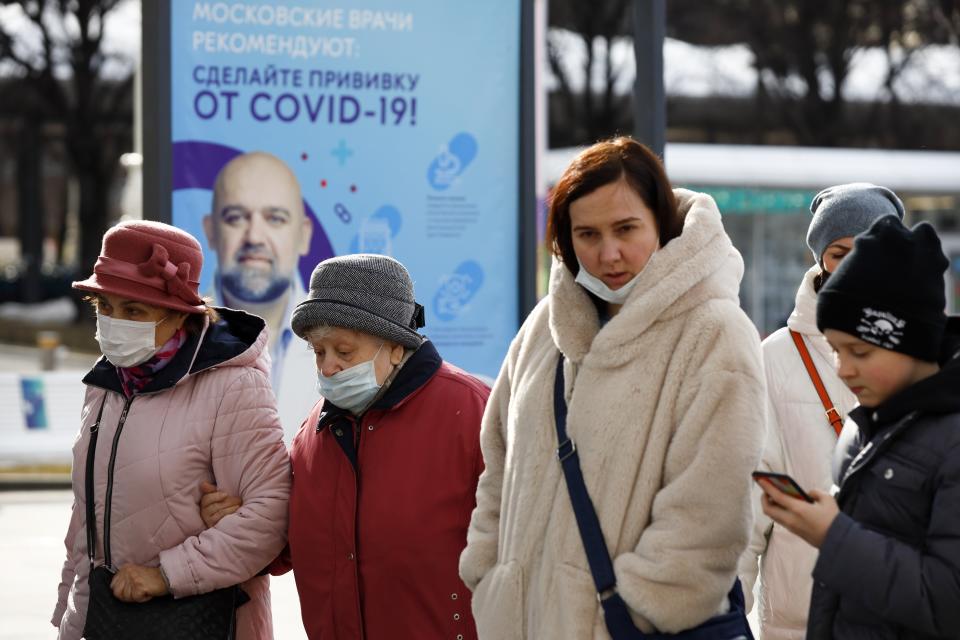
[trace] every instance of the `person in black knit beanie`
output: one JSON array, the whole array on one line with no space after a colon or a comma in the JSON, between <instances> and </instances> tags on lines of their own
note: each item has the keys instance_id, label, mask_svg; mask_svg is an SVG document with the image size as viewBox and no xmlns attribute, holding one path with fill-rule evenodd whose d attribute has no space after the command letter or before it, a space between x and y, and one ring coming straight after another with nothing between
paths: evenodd
<instances>
[{"instance_id":1,"label":"person in black knit beanie","mask_svg":"<svg viewBox=\"0 0 960 640\"><path fill-rule=\"evenodd\" d=\"M960 464L960 318L945 316L944 272L948 265L935 230L924 222L909 230L891 215L878 220L855 240L854 249L820 290L816 322L836 352L841 380L857 395L861 405L850 413L834 454L835 498L818 491L809 491L812 502L791 498L764 481L763 511L773 519L819 549L806 640L880 639L917 640L960 639Z\"/></svg>"},{"instance_id":2,"label":"person in black knit beanie","mask_svg":"<svg viewBox=\"0 0 960 640\"><path fill-rule=\"evenodd\" d=\"M829 186L815 195L810 204L811 219L805 239L815 263L804 275L796 292L795 305L782 327L765 338L761 345L767 390L766 441L758 470L789 475L807 489L829 490L832 484L831 462L839 431L848 413L857 406L857 398L840 380L830 346L815 323L818 294L843 260L853 251L854 237L867 230L880 217L902 220L905 208L896 193L882 186L862 182ZM764 515L757 512L747 550L738 565L748 608L756 605L760 637L764 640L799 640L805 631L813 584L812 574L818 551ZM759 508L763 492L755 488L755 505ZM751 597L757 585L756 599Z\"/></svg>"},{"instance_id":3,"label":"person in black knit beanie","mask_svg":"<svg viewBox=\"0 0 960 640\"><path fill-rule=\"evenodd\" d=\"M920 224L910 231L893 216L880 219L855 240L856 260L845 261L820 292L817 309L818 328L839 330L872 344L928 362L937 361L946 322L944 272L949 265L933 227L928 224Z\"/></svg>"}]
</instances>

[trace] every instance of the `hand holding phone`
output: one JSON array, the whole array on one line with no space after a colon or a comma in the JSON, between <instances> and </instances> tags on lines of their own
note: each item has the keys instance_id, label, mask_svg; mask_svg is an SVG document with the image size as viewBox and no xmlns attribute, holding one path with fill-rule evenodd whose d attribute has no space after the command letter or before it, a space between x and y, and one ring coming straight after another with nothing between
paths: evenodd
<instances>
[{"instance_id":1,"label":"hand holding phone","mask_svg":"<svg viewBox=\"0 0 960 640\"><path fill-rule=\"evenodd\" d=\"M760 503L764 514L814 547L820 548L832 523L839 513L839 507L835 499L828 494L820 491L813 491L816 500L808 494L788 475L764 471L754 471L752 477L757 481L766 481L790 498L779 497L779 502L771 497L772 488L762 485L765 494Z\"/></svg>"},{"instance_id":2,"label":"hand holding phone","mask_svg":"<svg viewBox=\"0 0 960 640\"><path fill-rule=\"evenodd\" d=\"M815 502L800 486L790 475L763 471L754 471L751 475L755 481L764 480L769 482L782 492L794 498L803 500L809 503Z\"/></svg>"}]
</instances>

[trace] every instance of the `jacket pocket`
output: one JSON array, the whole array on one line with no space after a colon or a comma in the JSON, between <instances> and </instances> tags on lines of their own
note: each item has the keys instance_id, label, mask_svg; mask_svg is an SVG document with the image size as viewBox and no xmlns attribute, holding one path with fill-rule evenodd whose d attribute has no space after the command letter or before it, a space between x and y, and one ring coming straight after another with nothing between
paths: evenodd
<instances>
[{"instance_id":1,"label":"jacket pocket","mask_svg":"<svg viewBox=\"0 0 960 640\"><path fill-rule=\"evenodd\" d=\"M571 640L578 639L593 638L597 635L595 629L597 624L605 625L599 611L595 588L591 574L570 564L561 563L556 566L556 578L557 630L561 632L557 637L567 638Z\"/></svg>"},{"instance_id":2,"label":"jacket pocket","mask_svg":"<svg viewBox=\"0 0 960 640\"><path fill-rule=\"evenodd\" d=\"M870 467L868 477L859 491L860 496L851 515L862 523L914 545L922 544L926 536L927 524L930 519L932 507L932 494L929 489L929 475L925 470L898 456L887 456L879 457Z\"/></svg>"},{"instance_id":3,"label":"jacket pocket","mask_svg":"<svg viewBox=\"0 0 960 640\"><path fill-rule=\"evenodd\" d=\"M882 485L906 490L919 491L923 486L928 473L920 469L908 464L897 458L887 456L880 458L871 466L871 473L878 478Z\"/></svg>"},{"instance_id":4,"label":"jacket pocket","mask_svg":"<svg viewBox=\"0 0 960 640\"><path fill-rule=\"evenodd\" d=\"M517 561L510 561L504 564L498 564L489 571L478 584L473 594L471 603L474 619L479 637L485 640L522 640L524 636L524 601L522 567Z\"/></svg>"}]
</instances>

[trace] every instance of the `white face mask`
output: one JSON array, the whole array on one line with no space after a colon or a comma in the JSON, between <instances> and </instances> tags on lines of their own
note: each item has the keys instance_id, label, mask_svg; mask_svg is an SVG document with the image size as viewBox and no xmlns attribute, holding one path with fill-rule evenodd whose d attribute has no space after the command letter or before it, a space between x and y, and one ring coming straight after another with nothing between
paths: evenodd
<instances>
[{"instance_id":1,"label":"white face mask","mask_svg":"<svg viewBox=\"0 0 960 640\"><path fill-rule=\"evenodd\" d=\"M126 368L138 365L150 359L157 352L155 328L168 318L155 322L134 321L117 319L98 313L96 338L100 346L102 354L114 365L122 368Z\"/></svg>"},{"instance_id":2,"label":"white face mask","mask_svg":"<svg viewBox=\"0 0 960 640\"><path fill-rule=\"evenodd\" d=\"M321 395L335 405L356 415L367 406L382 386L377 381L374 363L383 345L382 344L371 360L360 363L328 377L318 371L318 390Z\"/></svg>"},{"instance_id":3,"label":"white face mask","mask_svg":"<svg viewBox=\"0 0 960 640\"><path fill-rule=\"evenodd\" d=\"M611 289L600 279L590 274L578 258L578 263L580 268L575 280L579 284L602 300L612 304L622 305L635 287L641 274L645 271L655 257L657 252L653 252L642 270L621 287L615 290Z\"/></svg>"}]
</instances>

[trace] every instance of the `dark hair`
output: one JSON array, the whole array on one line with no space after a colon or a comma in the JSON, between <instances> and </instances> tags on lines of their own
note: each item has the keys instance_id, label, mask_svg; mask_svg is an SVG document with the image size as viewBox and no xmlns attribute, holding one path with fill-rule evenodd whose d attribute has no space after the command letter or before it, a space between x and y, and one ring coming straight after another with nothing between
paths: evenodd
<instances>
[{"instance_id":1,"label":"dark hair","mask_svg":"<svg viewBox=\"0 0 960 640\"><path fill-rule=\"evenodd\" d=\"M825 284L831 273L825 270L826 269L822 269L819 273L814 276L813 283L813 288L815 293L819 294L820 291Z\"/></svg>"},{"instance_id":2,"label":"dark hair","mask_svg":"<svg viewBox=\"0 0 960 640\"><path fill-rule=\"evenodd\" d=\"M661 161L649 148L629 137L619 137L597 143L583 151L567 168L554 188L551 196L547 222L546 239L550 251L562 260L571 273L578 274L579 268L573 246L570 213L570 205L576 200L589 194L599 188L623 178L652 212L657 223L661 248L681 234L683 222L678 212L675 197Z\"/></svg>"}]
</instances>

